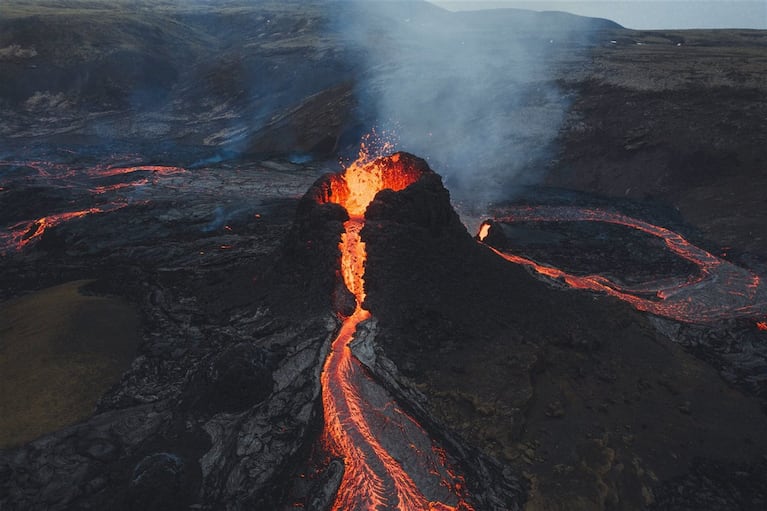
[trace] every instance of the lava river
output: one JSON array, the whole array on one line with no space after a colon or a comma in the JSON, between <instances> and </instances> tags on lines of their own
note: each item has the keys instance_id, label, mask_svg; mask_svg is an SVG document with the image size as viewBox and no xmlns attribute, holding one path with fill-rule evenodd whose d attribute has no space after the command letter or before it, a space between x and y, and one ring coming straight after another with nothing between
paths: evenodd
<instances>
[{"instance_id":1,"label":"lava river","mask_svg":"<svg viewBox=\"0 0 767 511\"><path fill-rule=\"evenodd\" d=\"M757 318L763 316L767 308L767 289L759 275L719 258L692 244L679 234L668 229L614 212L576 207L552 206L507 208L504 216L493 221L501 223L528 222L602 222L626 226L660 238L673 253L697 266L698 270L696 275L632 286L623 286L601 275L575 275L554 267L541 264L519 255L503 252L491 247L500 256L513 263L526 266L543 276L558 280L573 288L603 292L632 304L638 310L688 323L704 323L733 318ZM486 240L492 225L489 221L480 226L478 237L480 241Z\"/></svg>"},{"instance_id":2,"label":"lava river","mask_svg":"<svg viewBox=\"0 0 767 511\"><path fill-rule=\"evenodd\" d=\"M365 369L353 355L349 344L357 337L362 337L374 327L374 320L363 306L365 295L364 286L365 244L360 237L366 207L378 191L388 188L398 192L417 180L420 175L400 162L400 154L371 161L362 156L339 176L334 177L329 201L343 205L349 214L339 247L342 255L340 272L347 287L357 299L354 313L345 318L325 363L321 379L325 420L324 441L328 450L343 460L345 471L332 510L473 510L466 501L463 480L448 463L444 450L434 444L422 427L396 404L395 400L369 376Z\"/></svg>"},{"instance_id":3,"label":"lava river","mask_svg":"<svg viewBox=\"0 0 767 511\"><path fill-rule=\"evenodd\" d=\"M37 186L53 189L67 189L75 198L84 203L98 203L90 207L71 211L50 213L34 219L25 219L6 226L0 233L0 256L19 251L38 242L46 231L64 223L91 215L113 212L133 204L140 204L125 193L150 185L155 185L162 179L187 172L184 168L171 166L145 165L126 166L106 164L88 168L71 167L64 164L41 160L39 161L0 161L0 171L5 171L18 180L23 180L28 187L31 182ZM3 184L12 180L10 176ZM117 179L117 182L104 182ZM5 187L0 187L0 191L4 191Z\"/></svg>"}]
</instances>

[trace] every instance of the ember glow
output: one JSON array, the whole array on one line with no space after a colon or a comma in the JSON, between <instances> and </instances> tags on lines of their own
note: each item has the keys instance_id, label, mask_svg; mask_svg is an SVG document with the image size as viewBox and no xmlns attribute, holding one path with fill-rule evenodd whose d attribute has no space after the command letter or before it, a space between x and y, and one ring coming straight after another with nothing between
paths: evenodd
<instances>
[{"instance_id":1,"label":"ember glow","mask_svg":"<svg viewBox=\"0 0 767 511\"><path fill-rule=\"evenodd\" d=\"M39 160L22 162L16 161L0 162L0 167L9 167L24 173L25 178L37 184L43 184L52 189L71 189L73 194L87 193L89 202L96 201L98 205L82 210L50 213L40 212L41 216L34 219L26 219L5 227L4 232L0 232L0 255L22 250L36 243L46 231L66 222L82 218L88 215L111 212L128 206L131 202L127 193L133 190L149 185L156 185L161 179L187 172L184 168L172 166L107 164L84 168L73 168L63 164Z\"/></svg>"},{"instance_id":2,"label":"ember glow","mask_svg":"<svg viewBox=\"0 0 767 511\"><path fill-rule=\"evenodd\" d=\"M473 509L465 500L463 480L448 464L444 451L433 444L421 426L397 405L389 395L368 376L363 366L353 357L349 344L372 316L363 306L364 298L365 245L360 236L366 208L377 192L386 188L401 190L416 181L421 174L401 164L399 154L372 161L363 155L334 180L328 200L344 206L349 214L339 247L341 254L341 272L346 286L356 297L356 307L352 315L345 318L325 363L321 379L325 420L324 441L328 450L344 460L345 470L332 510L375 509L469 511ZM416 482L430 481L428 491L420 488Z\"/></svg>"},{"instance_id":3,"label":"ember glow","mask_svg":"<svg viewBox=\"0 0 767 511\"><path fill-rule=\"evenodd\" d=\"M743 317L757 317L767 311L767 290L758 275L719 258L687 241L684 237L668 229L617 213L586 208L537 206L512 208L505 210L506 216L496 219L499 223L586 221L612 223L636 229L664 240L667 248L680 257L693 263L699 268L695 276L683 276L672 281L651 282L633 286L623 286L601 275L576 276L554 267L541 264L519 255L502 252L494 248L489 247L506 260L529 267L539 274L565 283L573 288L602 292L618 298L631 304L639 310L685 322L696 323L707 323L724 319ZM486 236L490 227L486 222L483 226Z\"/></svg>"},{"instance_id":4,"label":"ember glow","mask_svg":"<svg viewBox=\"0 0 767 511\"><path fill-rule=\"evenodd\" d=\"M135 173L140 173L145 174L151 172L151 176L113 184L109 185L102 185L91 188L90 191L95 194L102 194L121 190L141 187L150 184L156 184L159 178L187 172L184 168L168 166L144 165L146 166L116 167L109 167L103 168L97 167L88 171L86 174L93 178L101 178L117 176L130 176Z\"/></svg>"},{"instance_id":5,"label":"ember glow","mask_svg":"<svg viewBox=\"0 0 767 511\"><path fill-rule=\"evenodd\" d=\"M185 168L169 166L147 165L140 165L138 166L116 167L96 167L87 172L87 173L93 177L105 177L130 174L138 172L151 172L159 176L164 176L182 173L186 172Z\"/></svg>"},{"instance_id":6,"label":"ember glow","mask_svg":"<svg viewBox=\"0 0 767 511\"><path fill-rule=\"evenodd\" d=\"M490 224L488 223L483 223L480 227L479 231L477 236L480 241L484 241L486 238L489 232L490 228Z\"/></svg>"},{"instance_id":7,"label":"ember glow","mask_svg":"<svg viewBox=\"0 0 767 511\"><path fill-rule=\"evenodd\" d=\"M124 203L117 203L99 207L92 207L87 209L48 215L31 221L20 222L12 226L5 232L0 235L0 253L4 253L12 248L18 251L22 250L26 246L39 240L46 230L54 227L64 222L84 217L88 215L114 211L128 205Z\"/></svg>"}]
</instances>

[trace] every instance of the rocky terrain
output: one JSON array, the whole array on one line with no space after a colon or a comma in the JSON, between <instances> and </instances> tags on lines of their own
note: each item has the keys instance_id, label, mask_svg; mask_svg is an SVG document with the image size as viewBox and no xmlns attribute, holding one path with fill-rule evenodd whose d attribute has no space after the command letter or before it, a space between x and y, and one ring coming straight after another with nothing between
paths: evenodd
<instances>
[{"instance_id":1,"label":"rocky terrain","mask_svg":"<svg viewBox=\"0 0 767 511\"><path fill-rule=\"evenodd\" d=\"M367 212L366 304L377 325L353 351L372 375L438 440L463 474L474 508L543 510L762 509L767 505L766 374L767 313L695 324L651 315L599 293L575 290L496 256L488 246L510 250L581 275L600 273L631 284L696 275L694 266L670 253L661 241L618 226L569 222L509 224L485 246L472 237L481 219L512 206L571 205L615 211L671 229L712 254L762 276L767 272L765 173L767 34L760 31L632 31L605 20L518 11L449 13L424 2L388 2L374 8L350 2L12 2L0 11L0 373L0 509L328 509L344 466L323 453L320 371L348 295L336 273L344 210L312 201L322 174L339 171L359 149L360 136L376 127L396 131L395 147L418 152L443 178L421 180L403 191L380 193Z\"/></svg>"},{"instance_id":2,"label":"rocky terrain","mask_svg":"<svg viewBox=\"0 0 767 511\"><path fill-rule=\"evenodd\" d=\"M734 256L744 253L762 258L767 254L767 242L762 234L765 223L764 170L767 153L760 142L767 131L765 120L765 84L760 78L766 67L767 34L763 31L733 30L662 32L641 32L622 30L615 32L591 53L591 65L584 71L573 71L563 77L577 96L563 129L560 159L553 164L546 178L548 184L611 196L658 202L677 208L687 223L699 229L701 236L726 249Z\"/></svg>"}]
</instances>

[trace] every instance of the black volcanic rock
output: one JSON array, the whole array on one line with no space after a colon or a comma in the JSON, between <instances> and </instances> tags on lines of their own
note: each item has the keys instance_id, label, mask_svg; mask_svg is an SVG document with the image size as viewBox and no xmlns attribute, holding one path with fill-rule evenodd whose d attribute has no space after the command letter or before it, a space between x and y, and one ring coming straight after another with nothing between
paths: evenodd
<instances>
[{"instance_id":1,"label":"black volcanic rock","mask_svg":"<svg viewBox=\"0 0 767 511\"><path fill-rule=\"evenodd\" d=\"M683 481L686 490L726 488L726 481L710 481L687 471L694 458L714 466L743 461L746 494L759 476L758 453L763 452L766 421L758 403L724 384L716 371L668 341L646 317L614 299L549 286L502 260L471 237L459 220L438 175L426 171L422 160L403 155L423 175L402 192L381 191L370 205L362 235L367 245L366 306L380 322L368 367L466 469L467 484L478 503L508 509L498 502L521 502L524 491L515 474L526 473L532 488L530 506L555 506L581 499L598 508L611 501L617 509L640 509L657 488L660 502L673 502L673 481ZM197 259L205 234L188 228L173 240L174 251L150 245L142 250L144 266L130 265L114 254L95 289L131 294L147 323L138 356L120 382L104 396L92 418L0 455L0 505L14 509L116 508L163 506L182 495L183 507L277 509L284 501L294 475L304 468L321 426L319 372L337 323L332 313L354 304L337 277L339 237L347 216L340 206L325 202L333 191L331 174L319 179L299 203L291 226L276 218L262 227L283 241L266 255L245 247L233 257L224 249ZM109 251L111 240L100 240L101 252L89 253L68 248L58 260L32 248L30 259L13 258L5 274L17 279L12 267L29 273L44 262L49 273L35 275L44 283L51 273L79 271ZM168 213L170 201L131 211L138 220ZM262 240L256 219L242 239ZM74 232L87 239L80 229L64 226L65 239ZM152 481L165 481L162 491Z\"/></svg>"},{"instance_id":2,"label":"black volcanic rock","mask_svg":"<svg viewBox=\"0 0 767 511\"><path fill-rule=\"evenodd\" d=\"M185 505L183 497L184 490L182 484L185 466L182 459L171 453L162 452L149 455L140 461L135 467L128 491L129 508L139 510L150 510L154 511L183 509Z\"/></svg>"},{"instance_id":3,"label":"black volcanic rock","mask_svg":"<svg viewBox=\"0 0 767 511\"><path fill-rule=\"evenodd\" d=\"M557 157L546 173L545 182L550 185L617 198L627 197L647 201L661 202L678 210L688 223L697 228L710 242L728 248L727 252L746 251L764 260L767 255L767 237L759 235L765 224L764 190L767 180L764 172L767 150L762 142L767 138L767 88L765 84L763 55L767 49L767 34L764 30L664 31L611 30L600 34L601 42L591 50L591 64L562 77L575 99L561 130ZM735 47L740 57L737 61L730 56Z\"/></svg>"},{"instance_id":4,"label":"black volcanic rock","mask_svg":"<svg viewBox=\"0 0 767 511\"><path fill-rule=\"evenodd\" d=\"M448 192L442 185L441 179L437 174L430 172L424 174L414 183L404 190L399 192L384 190L378 193L373 201L369 205L365 215L371 229L376 227L378 221L383 219L400 224L402 228L411 230L414 235L423 234L429 239L435 239L454 236L460 233L467 233L457 214L450 205Z\"/></svg>"},{"instance_id":5,"label":"black volcanic rock","mask_svg":"<svg viewBox=\"0 0 767 511\"><path fill-rule=\"evenodd\" d=\"M726 511L735 509L756 511L767 506L767 459L763 459L753 464L734 464L718 463L707 460L695 460L689 473L684 476L665 482L657 492L657 499L649 509L653 511L691 511L703 509L710 511Z\"/></svg>"},{"instance_id":6,"label":"black volcanic rock","mask_svg":"<svg viewBox=\"0 0 767 511\"><path fill-rule=\"evenodd\" d=\"M448 104L440 90L457 91L471 103L474 82L487 84L489 110L469 108L473 126L517 126L486 150L429 132L430 162L455 149L472 161L471 172L450 174L451 190L473 173L497 167L497 182L535 180L545 166L547 183L608 195L661 202L699 230L698 236L734 258L755 264L767 254L764 207L766 110L764 72L765 31L631 31L604 22L547 13L449 13L425 2L394 5L361 30L387 58L375 59L346 38L359 28L334 9L348 2L202 2L187 3L3 2L0 32L0 205L5 228L47 214L94 206L89 187L121 181L61 180L71 169L133 162L189 165L192 174L128 191L138 201L121 210L73 221L48 230L38 244L0 258L3 300L75 279L96 278L95 292L126 296L140 309L144 323L138 355L117 385L106 391L90 418L19 447L0 451L0 509L128 509L132 508L279 509L290 478L303 469L320 427L318 372L336 324L333 313L351 311L353 300L336 273L343 210L306 197L293 224L295 202L321 167L289 166L284 159L329 158L356 150L359 137L379 117L378 93L403 91L418 72L427 77L432 97L407 112L418 120ZM473 242L453 213L439 178L427 177L401 193L381 192L369 211L367 305L380 320L371 373L386 382L458 456L479 475L479 502L490 495L482 488L524 472L531 485L529 509L763 509L766 418L763 405L765 333L746 320L713 328L652 321L623 304L589 293L551 288ZM494 69L501 54L513 80L491 73L459 84L463 67L421 65L416 50L434 48L399 31L424 24L446 28L445 48L471 34L487 56L476 67ZM341 470L337 464L317 486L318 502L330 502ZM237 155L282 155L272 172ZM546 63L562 67L555 73L516 73ZM469 137L450 121L433 126ZM233 232L217 224L219 207ZM209 162L225 159L232 164L208 169ZM122 191L103 200L126 198Z\"/></svg>"},{"instance_id":7,"label":"black volcanic rock","mask_svg":"<svg viewBox=\"0 0 767 511\"><path fill-rule=\"evenodd\" d=\"M222 353L215 355L209 363L200 365L183 393L182 398L187 406L194 409L204 410L208 414L219 412L238 412L256 405L268 397L273 390L272 372L275 368L271 359L275 358L268 351L248 343L239 343L225 349Z\"/></svg>"},{"instance_id":8,"label":"black volcanic rock","mask_svg":"<svg viewBox=\"0 0 767 511\"><path fill-rule=\"evenodd\" d=\"M341 304L342 308L354 307L352 295L343 286L339 287L338 271L340 258L339 243L344 221L348 220L348 214L341 206L326 201L331 192L331 184L335 174L326 174L318 179L303 196L297 206L293 225L287 233L273 265L264 275L266 293L264 297L275 309L290 312L285 306L299 306L298 312L333 310L330 306Z\"/></svg>"},{"instance_id":9,"label":"black volcanic rock","mask_svg":"<svg viewBox=\"0 0 767 511\"><path fill-rule=\"evenodd\" d=\"M367 246L366 305L378 320L380 349L425 396L425 415L450 426L461 439L505 463L512 473L525 473L534 490L527 505L534 509L569 508L574 501L583 503L578 509L642 509L653 502L655 488L662 494L680 474L685 474L693 459L719 460L750 459L748 481L760 478L757 451L740 442L748 437L751 447L767 423L759 401L739 393L723 382L717 371L675 345L649 319L626 304L607 297L546 284L492 253L469 235L452 212L448 196L438 178L426 176L400 193L380 192L368 210L363 236ZM712 482L706 490L699 477L691 474L684 483L713 495L728 488L726 481Z\"/></svg>"},{"instance_id":10,"label":"black volcanic rock","mask_svg":"<svg viewBox=\"0 0 767 511\"><path fill-rule=\"evenodd\" d=\"M205 509L238 508L274 509L281 501L288 474L303 461L306 449L314 442L321 413L319 371L335 326L329 296L305 295L305 282L299 278L285 278L271 296L281 298L280 310L271 310L258 294L269 295L269 277L263 277L269 254L257 256L268 245L245 242L234 257L226 250L212 251L207 264L188 260L188 254L205 255L193 247L208 235L194 228L171 240L176 250L147 245L147 261L158 255L169 264L160 273L121 262L115 254L92 291L129 294L140 309L144 324L144 339L132 364L121 380L102 397L94 414L85 421L44 436L24 446L0 451L0 506L4 509L176 509L197 505ZM315 269L331 267L325 279L333 290L338 235L309 225L315 216L298 223L295 232L327 239L326 260L312 262L312 248L291 246L279 271L289 276L310 276ZM76 272L84 271L79 264L99 268L96 255L86 253L70 256L71 247L57 258L32 247L37 259L13 259L25 272L29 261L47 260L53 276L62 265ZM283 239L290 231L279 221L252 217L253 230L274 229ZM137 221L167 211L161 202L132 212ZM336 207L325 207L331 227L345 214ZM189 201L190 207L203 205L207 199L199 198L199 202ZM245 241L247 228L235 225ZM316 300L308 310L303 308L304 300ZM38 275L42 282L57 277ZM330 292L318 285L319 292Z\"/></svg>"}]
</instances>

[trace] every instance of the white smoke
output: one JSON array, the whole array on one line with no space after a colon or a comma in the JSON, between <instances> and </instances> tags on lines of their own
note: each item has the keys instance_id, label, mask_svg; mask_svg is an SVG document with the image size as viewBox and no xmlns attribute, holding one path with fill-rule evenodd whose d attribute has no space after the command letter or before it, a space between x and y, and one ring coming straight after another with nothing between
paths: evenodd
<instances>
[{"instance_id":1,"label":"white smoke","mask_svg":"<svg viewBox=\"0 0 767 511\"><path fill-rule=\"evenodd\" d=\"M537 182L541 177L543 168L553 155L552 146L570 103L556 84L558 62L564 54L579 52L590 25L575 17L562 14L541 14L511 9L479 12L449 12L423 1L406 1L357 1L341 3L336 18L338 29L365 62L358 86L358 97L364 115L381 130L396 132L399 143L397 149L409 151L428 160L433 168L445 176L447 186L458 200L476 203L502 198L513 186Z\"/></svg>"}]
</instances>

